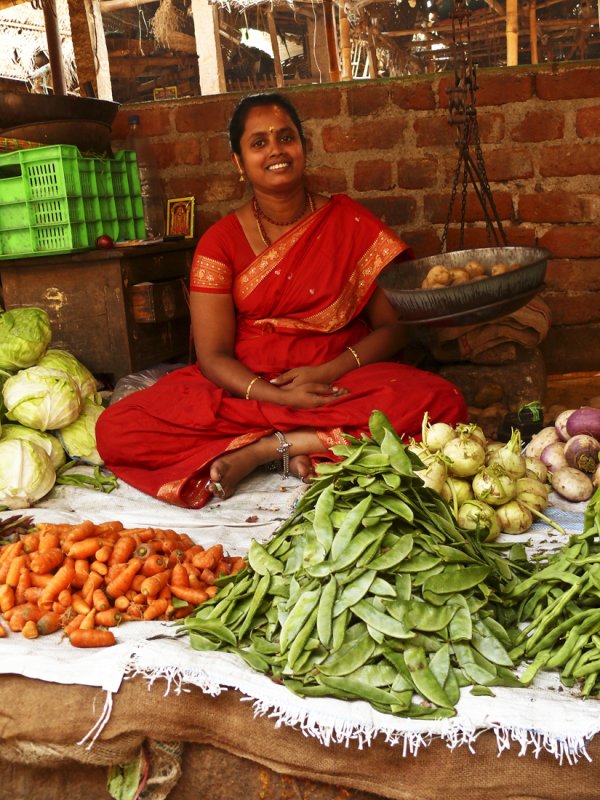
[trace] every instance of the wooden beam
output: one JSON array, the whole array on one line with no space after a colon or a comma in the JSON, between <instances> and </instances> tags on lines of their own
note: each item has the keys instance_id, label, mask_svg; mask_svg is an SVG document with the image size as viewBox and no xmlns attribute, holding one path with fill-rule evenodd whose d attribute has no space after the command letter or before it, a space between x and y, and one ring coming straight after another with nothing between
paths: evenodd
<instances>
[{"instance_id":1,"label":"wooden beam","mask_svg":"<svg viewBox=\"0 0 600 800\"><path fill-rule=\"evenodd\" d=\"M155 0L101 0L100 5L100 9L101 13L109 13L114 11L137 7L137 6L157 1Z\"/></svg>"},{"instance_id":2,"label":"wooden beam","mask_svg":"<svg viewBox=\"0 0 600 800\"><path fill-rule=\"evenodd\" d=\"M352 80L351 47L350 26L344 2L340 2L339 7L339 18L340 44L342 69L341 80Z\"/></svg>"},{"instance_id":3,"label":"wooden beam","mask_svg":"<svg viewBox=\"0 0 600 800\"><path fill-rule=\"evenodd\" d=\"M536 0L529 0L529 28L530 44L531 64L539 64L537 37L537 29Z\"/></svg>"},{"instance_id":4,"label":"wooden beam","mask_svg":"<svg viewBox=\"0 0 600 800\"><path fill-rule=\"evenodd\" d=\"M210 5L208 0L191 0L191 7L194 24L200 81L200 90L202 95L221 94L226 93L226 84L222 52L220 42L218 9L217 5Z\"/></svg>"},{"instance_id":5,"label":"wooden beam","mask_svg":"<svg viewBox=\"0 0 600 800\"><path fill-rule=\"evenodd\" d=\"M518 16L518 0L507 0L506 15L506 49L507 55L506 62L507 66L514 66L518 65L518 35L519 31Z\"/></svg>"},{"instance_id":6,"label":"wooden beam","mask_svg":"<svg viewBox=\"0 0 600 800\"><path fill-rule=\"evenodd\" d=\"M332 0L323 0L324 18L328 53L330 80L336 82L340 82L340 68L336 34L335 23Z\"/></svg>"},{"instance_id":7,"label":"wooden beam","mask_svg":"<svg viewBox=\"0 0 600 800\"><path fill-rule=\"evenodd\" d=\"M64 73L62 48L55 0L45 0L42 4L44 17L49 60L52 77L52 81L53 91L55 96L65 96L67 92L66 82Z\"/></svg>"},{"instance_id":8,"label":"wooden beam","mask_svg":"<svg viewBox=\"0 0 600 800\"><path fill-rule=\"evenodd\" d=\"M113 100L108 55L98 0L68 0L68 7L71 25L71 31L79 84L80 95L94 96L106 100Z\"/></svg>"},{"instance_id":9,"label":"wooden beam","mask_svg":"<svg viewBox=\"0 0 600 800\"><path fill-rule=\"evenodd\" d=\"M284 81L276 26L273 14L271 9L267 7L266 13L271 45L273 52L275 77L276 79L276 85L280 88L284 86Z\"/></svg>"}]
</instances>

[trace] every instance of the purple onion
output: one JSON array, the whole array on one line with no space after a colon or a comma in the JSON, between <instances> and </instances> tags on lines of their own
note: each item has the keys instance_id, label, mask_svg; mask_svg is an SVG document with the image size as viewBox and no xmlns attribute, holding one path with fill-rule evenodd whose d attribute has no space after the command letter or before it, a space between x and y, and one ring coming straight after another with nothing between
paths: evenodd
<instances>
[{"instance_id":1,"label":"purple onion","mask_svg":"<svg viewBox=\"0 0 600 800\"><path fill-rule=\"evenodd\" d=\"M540 456L541 461L544 463L550 472L554 472L561 468L569 466L564 455L565 443L560 441L556 441L546 446L543 450Z\"/></svg>"},{"instance_id":2,"label":"purple onion","mask_svg":"<svg viewBox=\"0 0 600 800\"><path fill-rule=\"evenodd\" d=\"M569 418L575 411L575 409L569 409L561 412L556 418L554 423L556 431L561 441L565 442L569 439L570 435L567 430L567 423Z\"/></svg>"},{"instance_id":3,"label":"purple onion","mask_svg":"<svg viewBox=\"0 0 600 800\"><path fill-rule=\"evenodd\" d=\"M565 444L564 449L564 455L568 465L590 474L594 472L598 463L598 454L600 451L600 442L592 436L585 434L577 434L569 439Z\"/></svg>"},{"instance_id":4,"label":"purple onion","mask_svg":"<svg viewBox=\"0 0 600 800\"><path fill-rule=\"evenodd\" d=\"M573 412L567 421L567 431L570 437L580 434L586 434L600 440L600 409L598 408L583 406Z\"/></svg>"}]
</instances>

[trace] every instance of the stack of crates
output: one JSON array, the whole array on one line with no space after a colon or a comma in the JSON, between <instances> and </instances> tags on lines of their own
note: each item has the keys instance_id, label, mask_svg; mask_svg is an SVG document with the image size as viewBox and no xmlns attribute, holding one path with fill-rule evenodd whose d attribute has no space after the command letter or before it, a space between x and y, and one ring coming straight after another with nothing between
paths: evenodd
<instances>
[{"instance_id":1,"label":"stack of crates","mask_svg":"<svg viewBox=\"0 0 600 800\"><path fill-rule=\"evenodd\" d=\"M94 248L98 235L107 234L115 241L146 238L138 168L135 151L122 151L113 158L83 157L74 145L51 145L0 154L0 259L75 252Z\"/></svg>"}]
</instances>

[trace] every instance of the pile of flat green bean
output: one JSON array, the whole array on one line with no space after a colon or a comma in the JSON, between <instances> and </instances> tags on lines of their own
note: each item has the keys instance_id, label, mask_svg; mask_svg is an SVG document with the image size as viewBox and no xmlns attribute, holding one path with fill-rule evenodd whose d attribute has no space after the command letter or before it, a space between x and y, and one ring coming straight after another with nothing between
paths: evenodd
<instances>
[{"instance_id":1,"label":"pile of flat green bean","mask_svg":"<svg viewBox=\"0 0 600 800\"><path fill-rule=\"evenodd\" d=\"M321 465L318 477L302 497L294 513L265 546L253 539L248 552L248 567L234 575L219 578L220 592L180 622L193 648L204 650L222 649L239 654L253 668L282 683L301 696L330 696L351 700L363 699L382 712L417 718L440 718L454 715L462 686L472 686L471 692L491 694L491 685L520 685L511 668L515 665L509 653L517 634L515 609L504 599L508 591L531 571L523 550L516 548L511 558L476 533L458 528L447 504L413 473L423 464L405 448L384 415L375 410L370 419L371 438L351 439L334 450L344 460Z\"/></svg>"},{"instance_id":2,"label":"pile of flat green bean","mask_svg":"<svg viewBox=\"0 0 600 800\"><path fill-rule=\"evenodd\" d=\"M530 684L540 669L558 669L562 684L571 687L580 682L582 696L599 695L600 689L600 490L598 490L586 508L583 533L570 537L568 544L548 557L536 572L519 584L514 584L509 597L520 602L518 614L521 630L510 653L515 660L525 659L532 661L521 676L521 682L526 685Z\"/></svg>"}]
</instances>

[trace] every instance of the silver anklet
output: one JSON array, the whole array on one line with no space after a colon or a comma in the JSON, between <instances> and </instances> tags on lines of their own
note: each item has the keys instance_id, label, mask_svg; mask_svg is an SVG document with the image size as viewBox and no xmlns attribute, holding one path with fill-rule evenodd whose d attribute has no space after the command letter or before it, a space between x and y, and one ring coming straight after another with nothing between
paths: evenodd
<instances>
[{"instance_id":1,"label":"silver anklet","mask_svg":"<svg viewBox=\"0 0 600 800\"><path fill-rule=\"evenodd\" d=\"M283 472L282 476L285 480L289 475L289 452L290 444L285 437L280 431L273 431L280 444L276 451L281 454L282 460L282 468Z\"/></svg>"}]
</instances>

